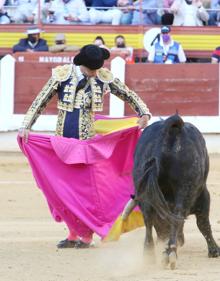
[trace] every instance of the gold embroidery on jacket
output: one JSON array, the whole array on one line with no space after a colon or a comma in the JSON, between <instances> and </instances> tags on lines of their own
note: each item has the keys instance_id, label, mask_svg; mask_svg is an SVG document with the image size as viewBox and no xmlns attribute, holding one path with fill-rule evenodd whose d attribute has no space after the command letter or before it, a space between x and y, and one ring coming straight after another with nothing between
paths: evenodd
<instances>
[{"instance_id":1,"label":"gold embroidery on jacket","mask_svg":"<svg viewBox=\"0 0 220 281\"><path fill-rule=\"evenodd\" d=\"M97 75L98 79L104 83L108 83L112 82L114 78L112 73L109 69L105 68L100 68L102 69L97 70Z\"/></svg>"},{"instance_id":2,"label":"gold embroidery on jacket","mask_svg":"<svg viewBox=\"0 0 220 281\"><path fill-rule=\"evenodd\" d=\"M73 112L73 103L69 103L63 102L59 100L57 103L57 108L60 110L68 111L69 112Z\"/></svg>"},{"instance_id":3,"label":"gold embroidery on jacket","mask_svg":"<svg viewBox=\"0 0 220 281\"><path fill-rule=\"evenodd\" d=\"M82 89L78 91L75 98L74 104L74 108L78 108L78 109L82 107L83 105L83 97L85 93L83 89Z\"/></svg>"},{"instance_id":4,"label":"gold embroidery on jacket","mask_svg":"<svg viewBox=\"0 0 220 281\"><path fill-rule=\"evenodd\" d=\"M91 104L92 110L93 112L98 111L102 111L103 109L103 93L101 88L97 83L94 77L89 79L90 81L92 96L92 106Z\"/></svg>"},{"instance_id":5,"label":"gold embroidery on jacket","mask_svg":"<svg viewBox=\"0 0 220 281\"><path fill-rule=\"evenodd\" d=\"M90 110L80 109L79 124L79 137L84 140L89 138L95 135L94 122L94 116L92 112Z\"/></svg>"},{"instance_id":6,"label":"gold embroidery on jacket","mask_svg":"<svg viewBox=\"0 0 220 281\"><path fill-rule=\"evenodd\" d=\"M57 118L56 131L55 135L59 136L63 136L64 124L66 116L66 111L60 110L59 110Z\"/></svg>"},{"instance_id":7,"label":"gold embroidery on jacket","mask_svg":"<svg viewBox=\"0 0 220 281\"><path fill-rule=\"evenodd\" d=\"M73 65L71 64L66 64L64 65L58 66L53 69L52 70L52 75L53 79L60 82L64 82L65 81L69 78L73 71Z\"/></svg>"}]
</instances>

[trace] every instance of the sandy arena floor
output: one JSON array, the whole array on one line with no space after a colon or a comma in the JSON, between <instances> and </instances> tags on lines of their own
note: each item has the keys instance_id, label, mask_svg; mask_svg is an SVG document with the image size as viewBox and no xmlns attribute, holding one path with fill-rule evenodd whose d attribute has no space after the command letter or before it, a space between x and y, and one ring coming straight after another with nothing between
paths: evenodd
<instances>
[{"instance_id":1,"label":"sandy arena floor","mask_svg":"<svg viewBox=\"0 0 220 281\"><path fill-rule=\"evenodd\" d=\"M1 243L0 252L0 281L7 281L132 281L148 281L152 280L187 281L220 281L220 258L214 259L208 259L206 243L196 226L194 216L187 219L185 226L185 244L179 251L177 269L173 271L160 267L161 247L157 244L156 253L156 261L152 263L143 257L143 242L145 233L144 228L123 235L118 242L101 243L98 237L95 237L96 245L94 249L78 250L74 249L56 250L56 243L66 237L67 231L64 224L55 223L50 216L44 197L36 186L29 167L25 158L21 153L0 153L0 239ZM220 246L220 155L210 155L211 166L208 181L208 185L211 195L211 209L210 216L214 237Z\"/></svg>"}]
</instances>

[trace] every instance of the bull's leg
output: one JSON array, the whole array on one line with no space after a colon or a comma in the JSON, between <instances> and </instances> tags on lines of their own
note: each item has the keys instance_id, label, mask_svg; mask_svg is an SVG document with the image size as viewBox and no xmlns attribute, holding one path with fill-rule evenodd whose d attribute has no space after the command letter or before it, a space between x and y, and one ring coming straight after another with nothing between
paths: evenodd
<instances>
[{"instance_id":1,"label":"bull's leg","mask_svg":"<svg viewBox=\"0 0 220 281\"><path fill-rule=\"evenodd\" d=\"M178 244L178 246L182 247L183 246L185 241L184 236L183 230L184 224L183 222L182 227L180 227L178 234L177 240Z\"/></svg>"},{"instance_id":2,"label":"bull's leg","mask_svg":"<svg viewBox=\"0 0 220 281\"><path fill-rule=\"evenodd\" d=\"M197 201L195 211L195 213L197 221L197 225L201 233L202 233L206 240L208 248L208 256L211 257L216 257L220 256L220 249L216 243L212 235L212 232L209 219L210 200L210 196L208 191L206 187L204 190Z\"/></svg>"},{"instance_id":3,"label":"bull's leg","mask_svg":"<svg viewBox=\"0 0 220 281\"><path fill-rule=\"evenodd\" d=\"M144 245L144 251L146 254L149 250L153 250L154 246L153 235L152 236L153 220L154 212L151 206L150 206L146 203L142 203L144 204L140 204L140 206L144 219L146 230Z\"/></svg>"},{"instance_id":4,"label":"bull's leg","mask_svg":"<svg viewBox=\"0 0 220 281\"><path fill-rule=\"evenodd\" d=\"M153 225L152 221L149 217L145 217L144 215L145 227L146 225L146 231L144 245L144 250L145 252L150 249L151 251L154 247L154 243L153 239L152 230Z\"/></svg>"},{"instance_id":5,"label":"bull's leg","mask_svg":"<svg viewBox=\"0 0 220 281\"><path fill-rule=\"evenodd\" d=\"M184 220L180 220L171 224L170 233L170 237L168 243L168 245L163 254L163 261L162 259L163 265L169 264L171 269L175 269L176 265L177 257L177 244L178 240L181 236L182 240L184 240L183 232ZM180 205L179 201L176 205L176 206L173 213L178 217L181 218L183 218L183 208L181 203Z\"/></svg>"}]
</instances>

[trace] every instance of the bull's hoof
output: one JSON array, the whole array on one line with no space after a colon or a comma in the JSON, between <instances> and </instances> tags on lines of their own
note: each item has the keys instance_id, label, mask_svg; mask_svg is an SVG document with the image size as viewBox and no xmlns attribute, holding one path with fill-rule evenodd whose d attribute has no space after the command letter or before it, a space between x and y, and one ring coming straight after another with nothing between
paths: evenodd
<instances>
[{"instance_id":1,"label":"bull's hoof","mask_svg":"<svg viewBox=\"0 0 220 281\"><path fill-rule=\"evenodd\" d=\"M162 257L162 264L163 268L166 268L168 265L172 271L173 270L176 268L177 259L177 256L176 251L168 249L167 250L163 252Z\"/></svg>"},{"instance_id":2,"label":"bull's hoof","mask_svg":"<svg viewBox=\"0 0 220 281\"><path fill-rule=\"evenodd\" d=\"M169 256L167 252L168 251L164 251L162 254L162 259L161 264L162 262L162 267L165 268L168 266L169 262Z\"/></svg>"},{"instance_id":3,"label":"bull's hoof","mask_svg":"<svg viewBox=\"0 0 220 281\"><path fill-rule=\"evenodd\" d=\"M177 256L175 251L172 251L169 255L169 259L170 269L173 270L176 268Z\"/></svg>"},{"instance_id":4,"label":"bull's hoof","mask_svg":"<svg viewBox=\"0 0 220 281\"><path fill-rule=\"evenodd\" d=\"M208 257L213 258L219 257L220 255L220 248L219 247L217 248L213 248L209 249L208 256Z\"/></svg>"}]
</instances>

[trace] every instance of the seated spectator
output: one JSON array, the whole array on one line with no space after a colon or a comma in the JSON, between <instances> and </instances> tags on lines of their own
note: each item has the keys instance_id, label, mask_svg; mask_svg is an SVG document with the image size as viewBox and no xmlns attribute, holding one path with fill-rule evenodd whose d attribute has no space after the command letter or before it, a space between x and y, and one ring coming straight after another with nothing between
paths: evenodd
<instances>
[{"instance_id":1,"label":"seated spectator","mask_svg":"<svg viewBox=\"0 0 220 281\"><path fill-rule=\"evenodd\" d=\"M152 25L159 24L161 20L160 17L160 15L158 13L158 8L160 8L160 1L154 0L141 0L143 1L136 0L138 1L134 2L134 9L132 21L132 25L137 25L141 24ZM140 16L140 10L143 9L143 14L144 15Z\"/></svg>"},{"instance_id":2,"label":"seated spectator","mask_svg":"<svg viewBox=\"0 0 220 281\"><path fill-rule=\"evenodd\" d=\"M171 13L164 13L161 17L161 24L164 25L173 25L174 17L175 16Z\"/></svg>"},{"instance_id":3,"label":"seated spectator","mask_svg":"<svg viewBox=\"0 0 220 281\"><path fill-rule=\"evenodd\" d=\"M17 6L14 13L13 12L12 21L17 24L24 23L29 23L33 24L34 22L35 14L34 16L34 11L38 9L38 0L17 0L16 4Z\"/></svg>"},{"instance_id":4,"label":"seated spectator","mask_svg":"<svg viewBox=\"0 0 220 281\"><path fill-rule=\"evenodd\" d=\"M82 0L52 0L54 1L50 1L50 5L46 4L45 4L43 8L47 15L46 18L46 22L44 23L63 24L73 24L88 23L89 21L89 14L86 7L85 2Z\"/></svg>"},{"instance_id":5,"label":"seated spectator","mask_svg":"<svg viewBox=\"0 0 220 281\"><path fill-rule=\"evenodd\" d=\"M175 0L163 0L163 13L161 15L161 25L171 25L173 24L174 16L171 12L170 14L170 8L172 5L174 1Z\"/></svg>"},{"instance_id":6,"label":"seated spectator","mask_svg":"<svg viewBox=\"0 0 220 281\"><path fill-rule=\"evenodd\" d=\"M66 42L65 34L57 34L55 37L55 44L49 47L49 51L54 53L59 52L65 52L72 51L70 52L77 51L81 48L80 47L72 45L67 45Z\"/></svg>"},{"instance_id":7,"label":"seated spectator","mask_svg":"<svg viewBox=\"0 0 220 281\"><path fill-rule=\"evenodd\" d=\"M214 26L218 25L219 27L220 25L220 0L211 0L210 6L211 10L209 13L209 20L208 24Z\"/></svg>"},{"instance_id":8,"label":"seated spectator","mask_svg":"<svg viewBox=\"0 0 220 281\"><path fill-rule=\"evenodd\" d=\"M90 10L89 9L90 20L92 24L107 23L105 24L119 25L121 20L122 12L121 10L116 8L117 4L117 0L92 0L92 2Z\"/></svg>"},{"instance_id":9,"label":"seated spectator","mask_svg":"<svg viewBox=\"0 0 220 281\"><path fill-rule=\"evenodd\" d=\"M211 63L215 64L220 62L220 47L217 47L212 54L211 61Z\"/></svg>"},{"instance_id":10,"label":"seated spectator","mask_svg":"<svg viewBox=\"0 0 220 281\"><path fill-rule=\"evenodd\" d=\"M131 0L118 0L117 2L117 6L121 8L122 14L120 22L121 25L128 25L132 23L133 13L134 7L133 5L133 1Z\"/></svg>"},{"instance_id":11,"label":"seated spectator","mask_svg":"<svg viewBox=\"0 0 220 281\"><path fill-rule=\"evenodd\" d=\"M33 23L37 25L39 21L38 16L39 18L39 2L40 4L40 10L41 8L40 17L40 22L44 23L46 22L45 18L46 20L46 13L45 8L46 6L50 6L51 5L50 2L54 0L38 0L38 4L36 5L34 10L32 11L33 19ZM17 0L12 0L15 1Z\"/></svg>"},{"instance_id":12,"label":"seated spectator","mask_svg":"<svg viewBox=\"0 0 220 281\"><path fill-rule=\"evenodd\" d=\"M202 26L208 24L209 15L208 14L203 6L202 2L199 0L175 0L170 9L170 10L174 15L174 20L173 25L178 26Z\"/></svg>"},{"instance_id":13,"label":"seated spectator","mask_svg":"<svg viewBox=\"0 0 220 281\"><path fill-rule=\"evenodd\" d=\"M186 57L181 45L177 42L172 40L170 33L172 29L168 26L162 26L161 29L161 33L159 38L160 39L156 41L152 47L149 52L148 59L149 62L156 63L166 64L185 63L186 61Z\"/></svg>"},{"instance_id":14,"label":"seated spectator","mask_svg":"<svg viewBox=\"0 0 220 281\"><path fill-rule=\"evenodd\" d=\"M128 47L127 48L125 39L123 35L119 35L115 37L115 46L111 48L111 52L114 52L120 54L124 57L127 62L133 62L133 49L132 47Z\"/></svg>"},{"instance_id":15,"label":"seated spectator","mask_svg":"<svg viewBox=\"0 0 220 281\"><path fill-rule=\"evenodd\" d=\"M48 48L46 40L40 38L40 36L41 30L38 28L34 26L28 28L26 33L28 38L20 39L19 43L13 46L13 52L23 52L48 51Z\"/></svg>"},{"instance_id":16,"label":"seated spectator","mask_svg":"<svg viewBox=\"0 0 220 281\"><path fill-rule=\"evenodd\" d=\"M0 24L9 24L11 21L10 17L6 11L4 9L4 5L7 5L7 1L5 0L0 0Z\"/></svg>"},{"instance_id":17,"label":"seated spectator","mask_svg":"<svg viewBox=\"0 0 220 281\"><path fill-rule=\"evenodd\" d=\"M110 49L105 45L105 42L102 36L97 36L93 42L93 44L100 47L105 48L108 50Z\"/></svg>"}]
</instances>

